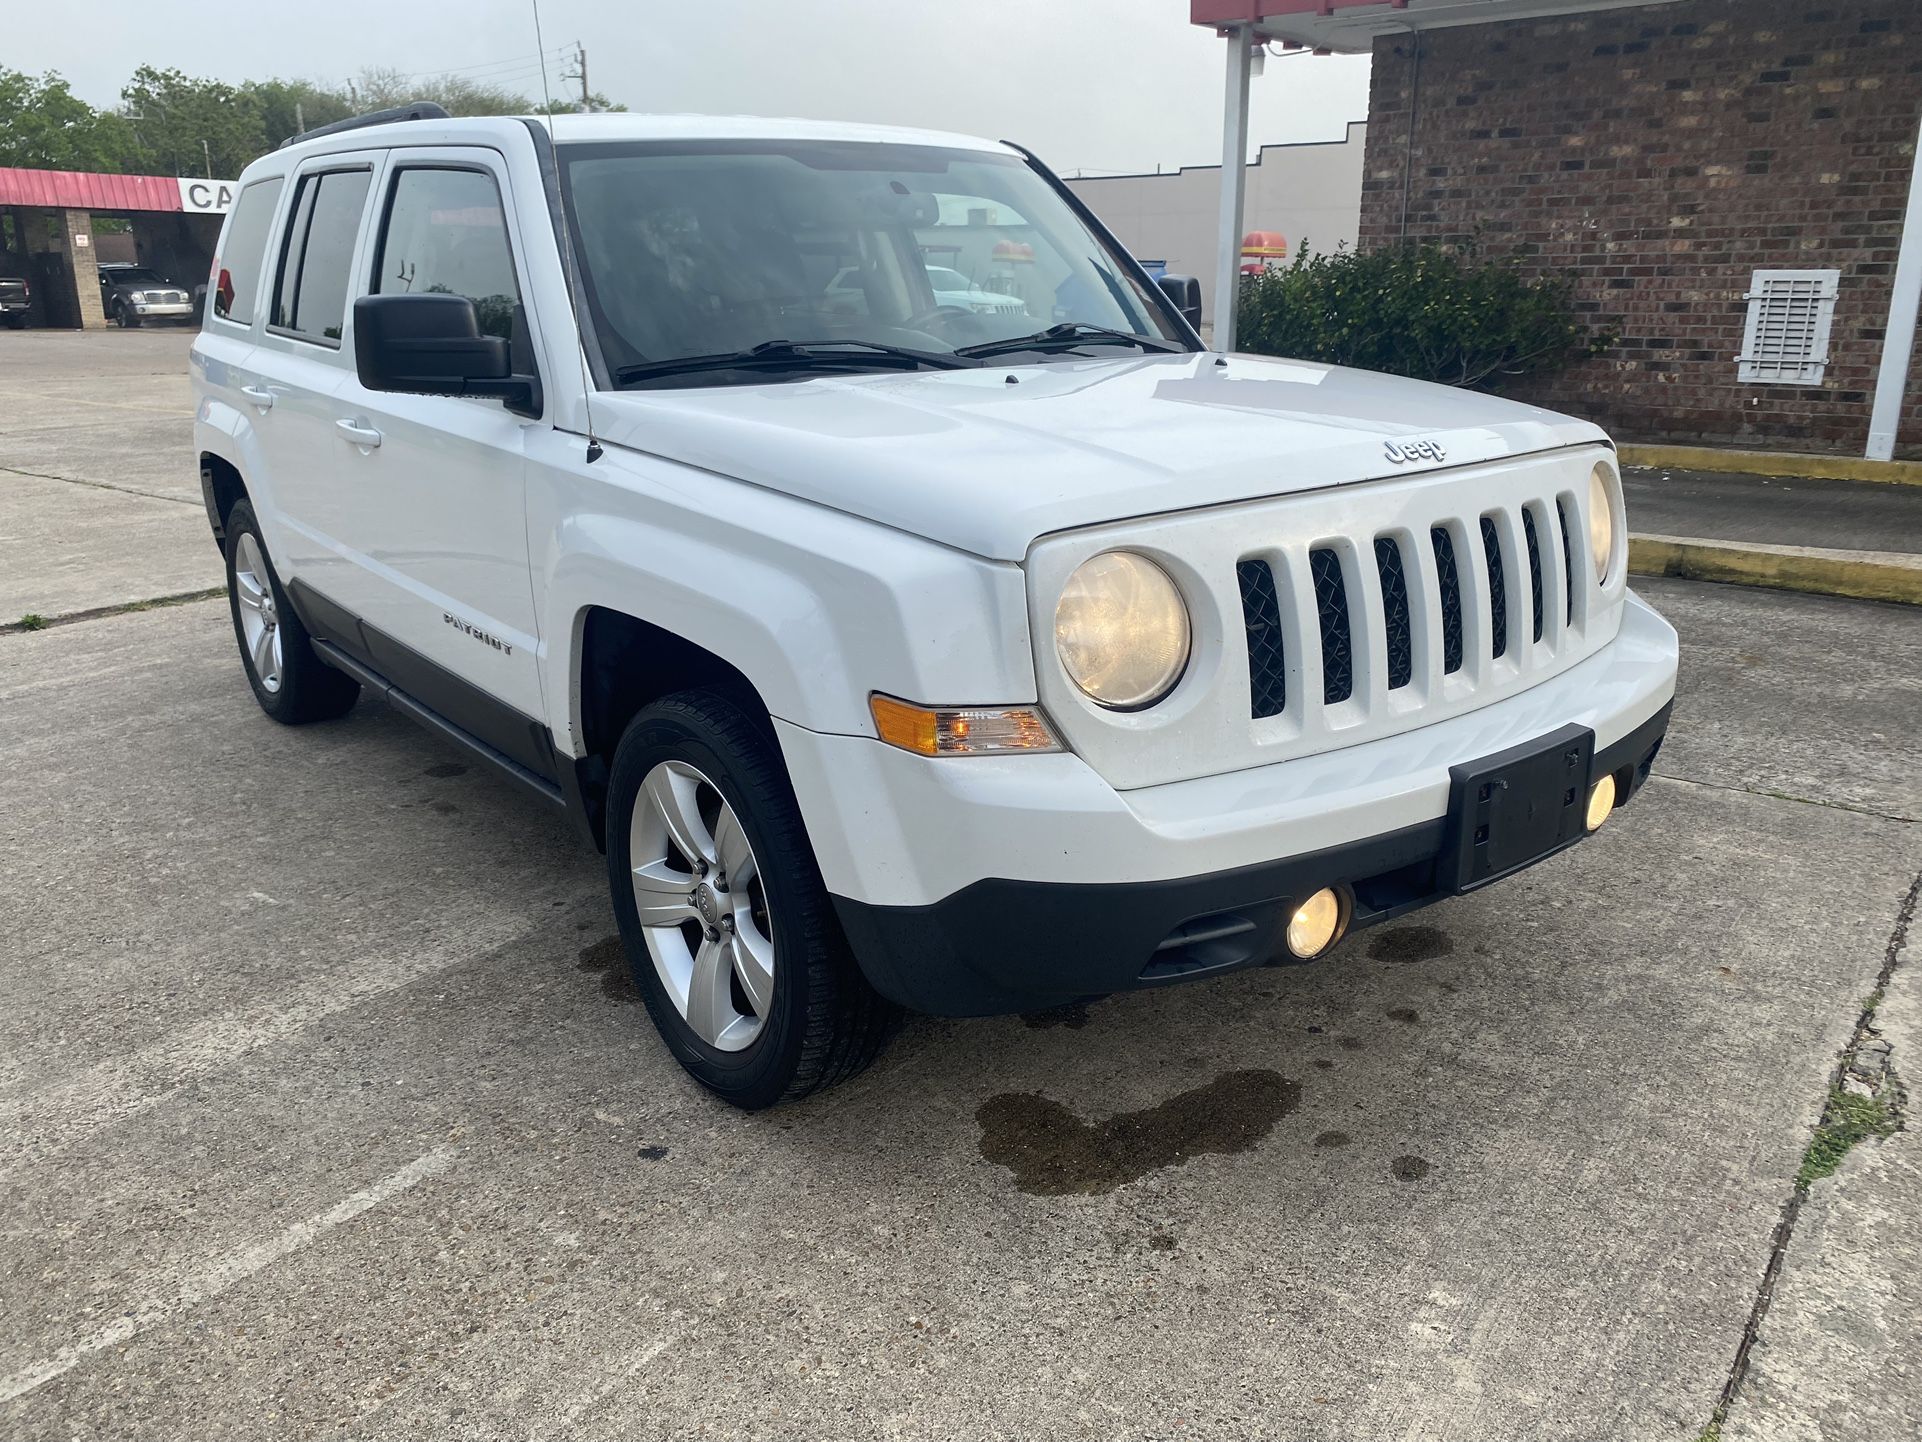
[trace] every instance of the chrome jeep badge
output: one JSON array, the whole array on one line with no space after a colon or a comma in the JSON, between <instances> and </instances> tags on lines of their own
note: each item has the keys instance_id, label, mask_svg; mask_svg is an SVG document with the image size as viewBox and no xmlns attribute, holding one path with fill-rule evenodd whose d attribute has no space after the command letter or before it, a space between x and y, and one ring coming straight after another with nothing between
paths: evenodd
<instances>
[{"instance_id":1,"label":"chrome jeep badge","mask_svg":"<svg viewBox=\"0 0 1922 1442\"><path fill-rule=\"evenodd\" d=\"M1426 461L1439 463L1445 459L1445 450L1439 442L1425 440L1410 442L1385 442L1385 453L1388 460L1398 465Z\"/></svg>"}]
</instances>

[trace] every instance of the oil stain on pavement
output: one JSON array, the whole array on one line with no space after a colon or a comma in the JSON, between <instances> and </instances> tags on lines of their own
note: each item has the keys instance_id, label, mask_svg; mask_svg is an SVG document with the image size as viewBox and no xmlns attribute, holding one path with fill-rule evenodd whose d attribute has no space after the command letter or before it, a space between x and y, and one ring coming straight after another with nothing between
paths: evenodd
<instances>
[{"instance_id":1,"label":"oil stain on pavement","mask_svg":"<svg viewBox=\"0 0 1922 1442\"><path fill-rule=\"evenodd\" d=\"M624 948L618 936L612 936L584 948L577 955L577 969L583 972L600 973L603 993L627 1004L640 1000L633 984Z\"/></svg>"},{"instance_id":2,"label":"oil stain on pavement","mask_svg":"<svg viewBox=\"0 0 1922 1442\"><path fill-rule=\"evenodd\" d=\"M1041 1030L1062 1027L1078 1030L1089 1025L1088 1002L1077 1001L1022 1015L1023 1022L1031 1029Z\"/></svg>"},{"instance_id":3,"label":"oil stain on pavement","mask_svg":"<svg viewBox=\"0 0 1922 1442\"><path fill-rule=\"evenodd\" d=\"M1377 933L1369 946L1368 955L1374 960L1405 964L1426 961L1451 954L1454 948L1453 940L1447 933L1436 927L1427 925L1413 925L1393 928Z\"/></svg>"},{"instance_id":4,"label":"oil stain on pavement","mask_svg":"<svg viewBox=\"0 0 1922 1442\"><path fill-rule=\"evenodd\" d=\"M1240 1070L1143 1110L1117 1114L1095 1125L1085 1122L1062 1104L1035 1093L1005 1093L985 1101L975 1113L982 1130L980 1150L983 1157L1009 1169L1019 1190L1041 1196L1106 1194L1149 1173L1204 1154L1233 1154L1250 1149L1300 1104L1301 1086L1269 1070Z\"/></svg>"}]
</instances>

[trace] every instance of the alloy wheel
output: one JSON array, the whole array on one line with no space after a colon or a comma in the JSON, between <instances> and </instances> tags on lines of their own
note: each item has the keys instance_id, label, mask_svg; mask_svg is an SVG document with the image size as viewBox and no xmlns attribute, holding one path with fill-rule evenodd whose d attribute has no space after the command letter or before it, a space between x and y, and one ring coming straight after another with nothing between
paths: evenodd
<instances>
[{"instance_id":1,"label":"alloy wheel","mask_svg":"<svg viewBox=\"0 0 1922 1442\"><path fill-rule=\"evenodd\" d=\"M239 607L244 645L262 689L276 694L282 685L283 645L273 586L259 543L253 534L245 532L238 539L234 570L235 592Z\"/></svg>"},{"instance_id":2,"label":"alloy wheel","mask_svg":"<svg viewBox=\"0 0 1922 1442\"><path fill-rule=\"evenodd\" d=\"M671 1002L698 1037L717 1051L745 1050L761 1034L773 1002L775 952L765 887L740 819L712 781L692 764L667 759L647 774L631 812L629 857L638 916L650 958Z\"/></svg>"}]
</instances>

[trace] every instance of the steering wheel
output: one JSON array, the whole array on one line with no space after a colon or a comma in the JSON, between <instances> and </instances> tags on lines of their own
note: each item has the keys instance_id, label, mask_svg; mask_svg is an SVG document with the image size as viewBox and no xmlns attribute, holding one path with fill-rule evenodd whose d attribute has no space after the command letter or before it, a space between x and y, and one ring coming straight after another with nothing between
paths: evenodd
<instances>
[{"instance_id":1,"label":"steering wheel","mask_svg":"<svg viewBox=\"0 0 1922 1442\"><path fill-rule=\"evenodd\" d=\"M939 334L946 329L947 322L954 318L972 319L974 314L967 306L952 304L938 304L906 318L899 323L902 328Z\"/></svg>"}]
</instances>

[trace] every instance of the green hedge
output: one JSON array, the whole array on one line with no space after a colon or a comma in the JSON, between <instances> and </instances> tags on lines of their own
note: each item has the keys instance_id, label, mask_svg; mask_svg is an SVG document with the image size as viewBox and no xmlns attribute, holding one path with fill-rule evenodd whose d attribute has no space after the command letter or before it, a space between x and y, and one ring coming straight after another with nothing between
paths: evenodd
<instances>
[{"instance_id":1,"label":"green hedge","mask_svg":"<svg viewBox=\"0 0 1922 1442\"><path fill-rule=\"evenodd\" d=\"M1305 246L1289 265L1243 281L1238 316L1238 349L1363 368L1478 389L1493 389L1510 378L1553 369L1612 348L1617 336L1589 328L1575 310L1571 281L1565 277L1527 277L1514 260L1490 260L1429 245L1410 244L1359 252L1311 253Z\"/></svg>"}]
</instances>

